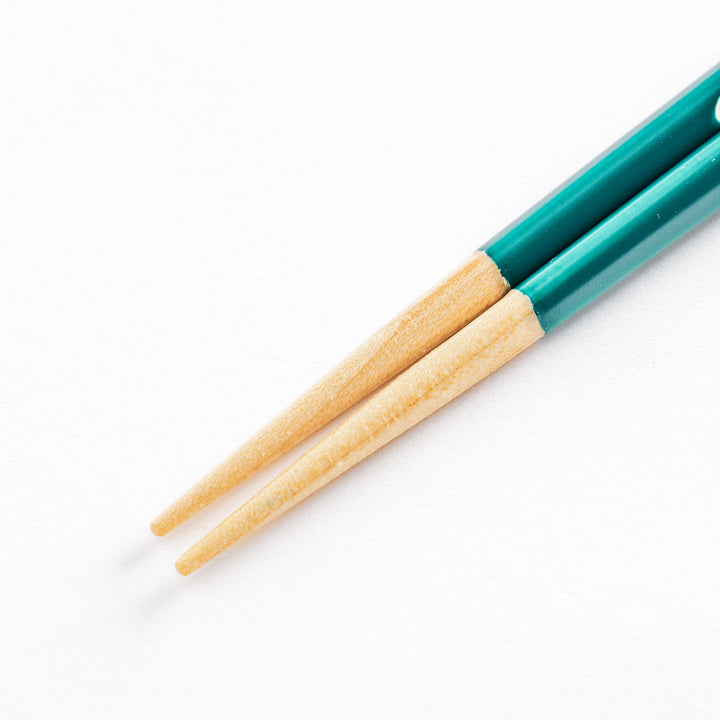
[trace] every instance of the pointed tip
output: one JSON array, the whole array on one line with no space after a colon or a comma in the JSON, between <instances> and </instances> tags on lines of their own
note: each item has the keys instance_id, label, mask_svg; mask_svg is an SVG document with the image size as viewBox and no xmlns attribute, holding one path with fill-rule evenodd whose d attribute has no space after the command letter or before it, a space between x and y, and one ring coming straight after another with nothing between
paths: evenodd
<instances>
[{"instance_id":1,"label":"pointed tip","mask_svg":"<svg viewBox=\"0 0 720 720\"><path fill-rule=\"evenodd\" d=\"M191 566L191 564L184 560L185 556L181 556L175 563L175 567L178 573L184 576L187 576L192 573L195 568Z\"/></svg>"},{"instance_id":2,"label":"pointed tip","mask_svg":"<svg viewBox=\"0 0 720 720\"><path fill-rule=\"evenodd\" d=\"M192 547L184 553L176 560L175 565L176 570L182 575L185 576L189 575L206 563L208 558L204 558L196 552Z\"/></svg>"},{"instance_id":3,"label":"pointed tip","mask_svg":"<svg viewBox=\"0 0 720 720\"><path fill-rule=\"evenodd\" d=\"M158 517L150 523L150 528L153 534L157 536L161 537L167 534L172 528L167 526L167 524L163 522L162 518Z\"/></svg>"}]
</instances>

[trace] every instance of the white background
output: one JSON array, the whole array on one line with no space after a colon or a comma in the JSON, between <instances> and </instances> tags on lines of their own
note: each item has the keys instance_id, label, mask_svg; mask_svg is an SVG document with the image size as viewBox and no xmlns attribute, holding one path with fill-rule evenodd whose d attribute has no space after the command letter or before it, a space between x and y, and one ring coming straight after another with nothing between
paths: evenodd
<instances>
[{"instance_id":1,"label":"white background","mask_svg":"<svg viewBox=\"0 0 720 720\"><path fill-rule=\"evenodd\" d=\"M717 2L301 2L2 3L0 13L0 504L0 715L9 718L692 718L717 718L720 711L720 396L717 278L720 271L720 220L711 221L486 382L279 520L187 579L175 573L174 559L298 454L292 453L165 539L152 537L147 524L158 511L394 314L520 213L719 60Z\"/></svg>"}]
</instances>

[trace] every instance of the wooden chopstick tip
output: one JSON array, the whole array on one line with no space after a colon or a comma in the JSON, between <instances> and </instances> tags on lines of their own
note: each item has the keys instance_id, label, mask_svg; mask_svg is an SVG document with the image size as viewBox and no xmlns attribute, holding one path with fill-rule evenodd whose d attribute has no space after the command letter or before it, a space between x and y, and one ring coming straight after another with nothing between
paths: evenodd
<instances>
[{"instance_id":1,"label":"wooden chopstick tip","mask_svg":"<svg viewBox=\"0 0 720 720\"><path fill-rule=\"evenodd\" d=\"M157 536L161 537L169 533L173 526L169 526L166 520L165 521L162 515L161 515L156 518L150 523L150 529L153 534Z\"/></svg>"},{"instance_id":2,"label":"wooden chopstick tip","mask_svg":"<svg viewBox=\"0 0 720 720\"><path fill-rule=\"evenodd\" d=\"M178 573L184 576L190 575L198 566L193 563L189 559L185 559L185 555L182 555L175 563L175 567Z\"/></svg>"},{"instance_id":3,"label":"wooden chopstick tip","mask_svg":"<svg viewBox=\"0 0 720 720\"><path fill-rule=\"evenodd\" d=\"M225 549L225 546L215 547L208 543L208 539L214 537L213 532L211 532L182 554L175 562L175 568L181 575L186 576L191 574L219 554Z\"/></svg>"},{"instance_id":4,"label":"wooden chopstick tip","mask_svg":"<svg viewBox=\"0 0 720 720\"><path fill-rule=\"evenodd\" d=\"M153 520L149 525L151 532L155 535L159 537L163 536L165 534L162 529L162 527L158 524L156 520Z\"/></svg>"}]
</instances>

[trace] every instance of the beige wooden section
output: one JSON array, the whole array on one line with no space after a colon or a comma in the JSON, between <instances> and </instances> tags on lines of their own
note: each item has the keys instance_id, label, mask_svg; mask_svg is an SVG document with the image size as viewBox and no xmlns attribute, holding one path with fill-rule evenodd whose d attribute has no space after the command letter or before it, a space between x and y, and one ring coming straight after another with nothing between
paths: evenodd
<instances>
[{"instance_id":1,"label":"beige wooden section","mask_svg":"<svg viewBox=\"0 0 720 720\"><path fill-rule=\"evenodd\" d=\"M425 418L481 380L542 337L544 333L528 298L514 289L503 299L451 338L415 364L368 401L355 413L248 501L181 557L175 565L180 573L189 574L252 530L282 513Z\"/></svg>"},{"instance_id":2,"label":"beige wooden section","mask_svg":"<svg viewBox=\"0 0 720 720\"><path fill-rule=\"evenodd\" d=\"M150 527L156 535L164 535L304 439L404 370L501 298L510 289L496 266L484 252L477 252L455 271L374 335L319 382L203 478L154 520Z\"/></svg>"}]
</instances>

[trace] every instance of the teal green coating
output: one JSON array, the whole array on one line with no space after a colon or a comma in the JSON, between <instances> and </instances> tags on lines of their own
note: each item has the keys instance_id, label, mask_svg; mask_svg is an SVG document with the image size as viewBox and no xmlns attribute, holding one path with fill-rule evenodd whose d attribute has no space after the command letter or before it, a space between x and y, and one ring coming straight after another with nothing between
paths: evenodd
<instances>
[{"instance_id":1,"label":"teal green coating","mask_svg":"<svg viewBox=\"0 0 720 720\"><path fill-rule=\"evenodd\" d=\"M529 296L541 326L548 332L715 212L720 210L720 132L715 137L547 264L516 289Z\"/></svg>"},{"instance_id":2,"label":"teal green coating","mask_svg":"<svg viewBox=\"0 0 720 720\"><path fill-rule=\"evenodd\" d=\"M720 97L720 63L652 116L522 216L483 247L512 287L524 280L713 136L720 128L717 103Z\"/></svg>"}]
</instances>

